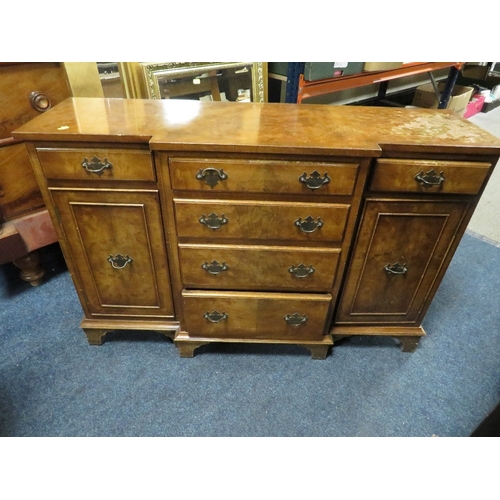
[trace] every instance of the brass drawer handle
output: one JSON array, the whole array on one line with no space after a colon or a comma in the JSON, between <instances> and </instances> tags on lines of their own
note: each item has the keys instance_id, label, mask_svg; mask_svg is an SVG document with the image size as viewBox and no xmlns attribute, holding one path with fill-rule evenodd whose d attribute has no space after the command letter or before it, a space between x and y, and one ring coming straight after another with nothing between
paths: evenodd
<instances>
[{"instance_id":1,"label":"brass drawer handle","mask_svg":"<svg viewBox=\"0 0 500 500\"><path fill-rule=\"evenodd\" d=\"M228 316L225 312L220 313L217 311L209 312L207 311L203 316L204 318L213 323L218 323L224 320L227 320Z\"/></svg>"},{"instance_id":2,"label":"brass drawer handle","mask_svg":"<svg viewBox=\"0 0 500 500\"><path fill-rule=\"evenodd\" d=\"M221 168L220 170L212 167L208 167L210 168L200 169L196 175L196 179L201 180L205 180L206 184L210 186L212 189L218 184L219 180L222 181L227 180L228 176Z\"/></svg>"},{"instance_id":3,"label":"brass drawer handle","mask_svg":"<svg viewBox=\"0 0 500 500\"><path fill-rule=\"evenodd\" d=\"M304 278L315 272L315 270L313 266L312 265L308 266L303 265L302 263L297 266L292 265L289 269L289 272L298 278Z\"/></svg>"},{"instance_id":4,"label":"brass drawer handle","mask_svg":"<svg viewBox=\"0 0 500 500\"><path fill-rule=\"evenodd\" d=\"M433 169L432 169L425 173L424 173L423 169L421 172L416 174L414 178L416 181L421 183L424 187L437 186L441 185L445 180L442 170L439 174Z\"/></svg>"},{"instance_id":5,"label":"brass drawer handle","mask_svg":"<svg viewBox=\"0 0 500 500\"><path fill-rule=\"evenodd\" d=\"M217 275L229 269L225 262L220 263L215 260L210 263L206 262L201 265L202 269L206 270L209 274L213 275Z\"/></svg>"},{"instance_id":6,"label":"brass drawer handle","mask_svg":"<svg viewBox=\"0 0 500 500\"><path fill-rule=\"evenodd\" d=\"M393 275L401 275L405 274L409 270L408 269L405 264L400 264L398 261L397 263L390 265L392 264L387 264L384 268L384 269L388 274Z\"/></svg>"},{"instance_id":7,"label":"brass drawer handle","mask_svg":"<svg viewBox=\"0 0 500 500\"><path fill-rule=\"evenodd\" d=\"M290 325L294 327L297 327L307 322L307 318L308 319L306 315L301 315L297 313L293 313L295 314L284 316L284 320Z\"/></svg>"},{"instance_id":8,"label":"brass drawer handle","mask_svg":"<svg viewBox=\"0 0 500 500\"><path fill-rule=\"evenodd\" d=\"M82 166L86 171L100 175L104 172L105 169L112 169L112 164L108 162L107 158L101 161L96 155L89 161L86 157L82 162Z\"/></svg>"},{"instance_id":9,"label":"brass drawer handle","mask_svg":"<svg viewBox=\"0 0 500 500\"><path fill-rule=\"evenodd\" d=\"M52 104L50 99L45 93L37 91L32 91L29 97L30 104L35 111L44 112L50 109Z\"/></svg>"},{"instance_id":10,"label":"brass drawer handle","mask_svg":"<svg viewBox=\"0 0 500 500\"><path fill-rule=\"evenodd\" d=\"M117 254L114 258L111 254L107 259L108 261L114 269L121 269L125 268L128 264L133 262L133 259L128 255L124 257L123 255L119 254Z\"/></svg>"},{"instance_id":11,"label":"brass drawer handle","mask_svg":"<svg viewBox=\"0 0 500 500\"><path fill-rule=\"evenodd\" d=\"M213 230L219 229L224 225L228 223L228 219L223 214L219 218L215 213L211 213L207 218L204 214L200 217L199 222L209 228Z\"/></svg>"},{"instance_id":12,"label":"brass drawer handle","mask_svg":"<svg viewBox=\"0 0 500 500\"><path fill-rule=\"evenodd\" d=\"M299 177L299 181L304 184L310 189L315 190L313 189L318 189L324 185L328 184L331 181L327 173L324 174L324 177L321 177L321 174L315 170L308 178L306 172Z\"/></svg>"},{"instance_id":13,"label":"brass drawer handle","mask_svg":"<svg viewBox=\"0 0 500 500\"><path fill-rule=\"evenodd\" d=\"M316 222L312 216L308 216L304 221L300 217L294 221L294 224L301 229L304 233L313 233L324 225L324 224L320 217Z\"/></svg>"}]
</instances>

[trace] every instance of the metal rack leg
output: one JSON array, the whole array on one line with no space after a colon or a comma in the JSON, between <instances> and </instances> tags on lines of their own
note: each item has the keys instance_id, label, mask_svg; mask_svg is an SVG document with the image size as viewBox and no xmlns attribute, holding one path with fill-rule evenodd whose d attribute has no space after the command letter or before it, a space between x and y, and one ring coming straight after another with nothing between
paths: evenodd
<instances>
[{"instance_id":1,"label":"metal rack leg","mask_svg":"<svg viewBox=\"0 0 500 500\"><path fill-rule=\"evenodd\" d=\"M459 74L459 69L453 66L450 69L446 82L445 87L441 95L439 100L438 109L446 109L454 87Z\"/></svg>"},{"instance_id":2,"label":"metal rack leg","mask_svg":"<svg viewBox=\"0 0 500 500\"><path fill-rule=\"evenodd\" d=\"M299 80L300 75L304 72L305 62L298 62L290 63L289 61L287 71L287 79L286 92L285 103L297 103Z\"/></svg>"}]
</instances>

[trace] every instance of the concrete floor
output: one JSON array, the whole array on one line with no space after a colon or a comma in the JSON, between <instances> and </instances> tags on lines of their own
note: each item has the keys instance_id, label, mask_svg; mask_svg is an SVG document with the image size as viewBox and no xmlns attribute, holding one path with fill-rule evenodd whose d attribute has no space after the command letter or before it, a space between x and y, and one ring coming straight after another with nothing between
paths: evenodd
<instances>
[{"instance_id":1,"label":"concrete floor","mask_svg":"<svg viewBox=\"0 0 500 500\"><path fill-rule=\"evenodd\" d=\"M500 164L497 165L487 185L482 197L468 226L467 231L474 236L478 237L500 247ZM499 138L500 138L500 107L499 107L487 113L479 113L469 118L469 121L473 123Z\"/></svg>"}]
</instances>

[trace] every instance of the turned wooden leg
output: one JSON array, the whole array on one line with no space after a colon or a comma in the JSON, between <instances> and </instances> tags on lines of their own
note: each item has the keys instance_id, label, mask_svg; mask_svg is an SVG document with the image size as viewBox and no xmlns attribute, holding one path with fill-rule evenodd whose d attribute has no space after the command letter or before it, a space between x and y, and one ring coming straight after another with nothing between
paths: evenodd
<instances>
[{"instance_id":1,"label":"turned wooden leg","mask_svg":"<svg viewBox=\"0 0 500 500\"><path fill-rule=\"evenodd\" d=\"M400 337L396 337L398 341L399 341L401 346L401 350L404 352L414 352L416 349L421 338L420 336L402 336Z\"/></svg>"},{"instance_id":2,"label":"turned wooden leg","mask_svg":"<svg viewBox=\"0 0 500 500\"><path fill-rule=\"evenodd\" d=\"M311 354L311 358L313 359L322 360L326 359L328 353L329 345L311 345L301 344L300 347L303 347L309 350Z\"/></svg>"},{"instance_id":3,"label":"turned wooden leg","mask_svg":"<svg viewBox=\"0 0 500 500\"><path fill-rule=\"evenodd\" d=\"M174 341L177 348L178 348L180 357L185 358L193 358L195 349L199 347L208 343L209 342L176 342Z\"/></svg>"},{"instance_id":4,"label":"turned wooden leg","mask_svg":"<svg viewBox=\"0 0 500 500\"><path fill-rule=\"evenodd\" d=\"M43 280L42 279L45 274L45 270L40 263L40 257L38 251L33 251L25 256L20 258L13 261L13 264L21 270L20 277L23 281L29 282L33 286L37 286L41 284Z\"/></svg>"},{"instance_id":5,"label":"turned wooden leg","mask_svg":"<svg viewBox=\"0 0 500 500\"><path fill-rule=\"evenodd\" d=\"M103 339L106 334L113 330L101 329L93 329L85 328L84 331L86 335L89 344L92 345L102 345L103 343Z\"/></svg>"}]
</instances>

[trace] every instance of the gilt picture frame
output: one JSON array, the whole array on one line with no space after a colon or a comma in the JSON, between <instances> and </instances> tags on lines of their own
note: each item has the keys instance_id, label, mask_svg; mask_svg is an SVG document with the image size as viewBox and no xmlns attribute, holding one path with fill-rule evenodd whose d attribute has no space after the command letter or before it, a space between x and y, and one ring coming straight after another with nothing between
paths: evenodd
<instances>
[{"instance_id":1,"label":"gilt picture frame","mask_svg":"<svg viewBox=\"0 0 500 500\"><path fill-rule=\"evenodd\" d=\"M174 98L225 101L267 102L267 63L259 62L163 62L147 63L139 63L142 71L147 94L149 99L165 99Z\"/></svg>"}]
</instances>

